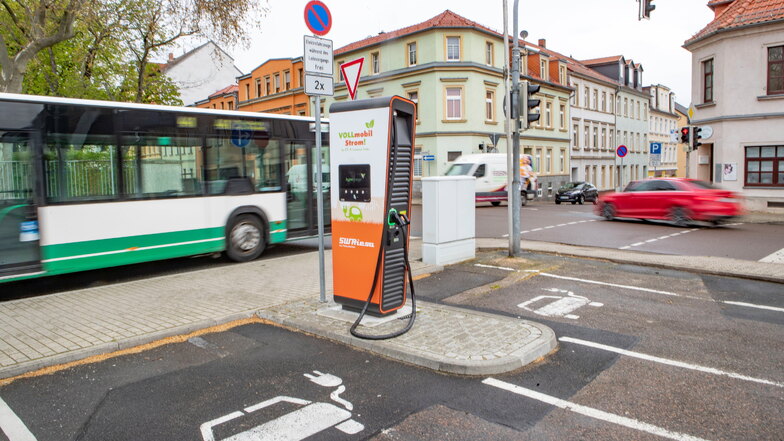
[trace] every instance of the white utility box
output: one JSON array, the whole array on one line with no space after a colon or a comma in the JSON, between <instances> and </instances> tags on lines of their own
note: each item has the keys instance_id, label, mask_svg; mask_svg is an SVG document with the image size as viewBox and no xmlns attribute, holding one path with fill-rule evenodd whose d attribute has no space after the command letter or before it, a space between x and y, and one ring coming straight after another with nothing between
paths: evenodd
<instances>
[{"instance_id":1,"label":"white utility box","mask_svg":"<svg viewBox=\"0 0 784 441\"><path fill-rule=\"evenodd\" d=\"M475 194L476 178L471 176L443 176L422 178L422 209L423 243L422 248L423 262L428 264L445 265L472 259L475 257Z\"/></svg>"}]
</instances>

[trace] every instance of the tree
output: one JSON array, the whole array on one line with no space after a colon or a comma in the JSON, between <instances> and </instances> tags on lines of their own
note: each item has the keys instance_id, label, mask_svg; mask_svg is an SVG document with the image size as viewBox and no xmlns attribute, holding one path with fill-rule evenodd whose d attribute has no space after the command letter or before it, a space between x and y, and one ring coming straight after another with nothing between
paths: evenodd
<instances>
[{"instance_id":1,"label":"tree","mask_svg":"<svg viewBox=\"0 0 784 441\"><path fill-rule=\"evenodd\" d=\"M29 64L39 52L74 36L74 24L87 0L0 0L0 23L3 29L0 33L0 92L21 92L24 75Z\"/></svg>"}]
</instances>

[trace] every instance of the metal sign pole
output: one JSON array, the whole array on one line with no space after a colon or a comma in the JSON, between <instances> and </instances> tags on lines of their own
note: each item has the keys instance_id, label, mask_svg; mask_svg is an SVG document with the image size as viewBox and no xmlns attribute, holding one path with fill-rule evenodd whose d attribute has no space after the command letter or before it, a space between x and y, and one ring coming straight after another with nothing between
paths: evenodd
<instances>
[{"instance_id":1,"label":"metal sign pole","mask_svg":"<svg viewBox=\"0 0 784 441\"><path fill-rule=\"evenodd\" d=\"M315 133L316 131L315 141L317 156L316 160L317 176L316 182L317 188L317 208L319 252L319 269L320 295L319 299L322 303L326 302L325 287L325 268L324 223L324 212L322 164L322 142L320 100L320 96L315 96L313 100L315 111Z\"/></svg>"}]
</instances>

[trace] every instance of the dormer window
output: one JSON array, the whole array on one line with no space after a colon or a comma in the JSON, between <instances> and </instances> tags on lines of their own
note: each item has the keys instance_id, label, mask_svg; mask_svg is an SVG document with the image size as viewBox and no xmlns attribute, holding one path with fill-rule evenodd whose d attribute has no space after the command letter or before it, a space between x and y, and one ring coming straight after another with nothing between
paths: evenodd
<instances>
[{"instance_id":1,"label":"dormer window","mask_svg":"<svg viewBox=\"0 0 784 441\"><path fill-rule=\"evenodd\" d=\"M546 59L542 58L540 60L540 76L542 80L546 81L550 80L548 78L548 62Z\"/></svg>"}]
</instances>

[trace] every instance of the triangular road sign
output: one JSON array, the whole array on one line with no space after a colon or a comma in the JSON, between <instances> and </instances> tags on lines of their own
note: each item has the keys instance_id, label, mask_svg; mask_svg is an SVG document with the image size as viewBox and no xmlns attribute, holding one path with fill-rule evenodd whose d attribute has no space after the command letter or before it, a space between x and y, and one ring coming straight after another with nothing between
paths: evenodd
<instances>
[{"instance_id":1,"label":"triangular road sign","mask_svg":"<svg viewBox=\"0 0 784 441\"><path fill-rule=\"evenodd\" d=\"M364 57L344 63L340 66L342 74L346 84L351 100L355 99L357 87L359 80L364 59Z\"/></svg>"}]
</instances>

